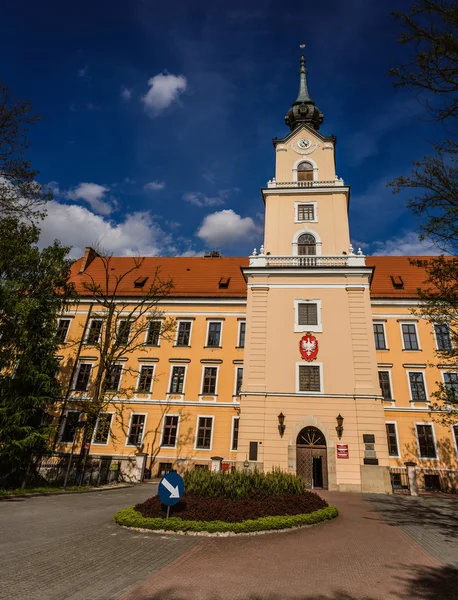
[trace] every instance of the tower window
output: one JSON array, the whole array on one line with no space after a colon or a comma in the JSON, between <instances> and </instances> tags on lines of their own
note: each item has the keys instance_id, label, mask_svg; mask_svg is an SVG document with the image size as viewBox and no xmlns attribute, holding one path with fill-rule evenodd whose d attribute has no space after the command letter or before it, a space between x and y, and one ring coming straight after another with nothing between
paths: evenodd
<instances>
[{"instance_id":1,"label":"tower window","mask_svg":"<svg viewBox=\"0 0 458 600\"><path fill-rule=\"evenodd\" d=\"M309 234L303 234L299 237L297 246L298 248L298 255L316 255L316 241L313 235Z\"/></svg>"},{"instance_id":2,"label":"tower window","mask_svg":"<svg viewBox=\"0 0 458 600\"><path fill-rule=\"evenodd\" d=\"M314 212L314 205L312 204L302 204L298 205L297 210L298 221L314 221L315 217Z\"/></svg>"},{"instance_id":3,"label":"tower window","mask_svg":"<svg viewBox=\"0 0 458 600\"><path fill-rule=\"evenodd\" d=\"M310 163L306 162L303 162L298 165L297 170L297 180L300 181L313 181L313 167Z\"/></svg>"}]
</instances>

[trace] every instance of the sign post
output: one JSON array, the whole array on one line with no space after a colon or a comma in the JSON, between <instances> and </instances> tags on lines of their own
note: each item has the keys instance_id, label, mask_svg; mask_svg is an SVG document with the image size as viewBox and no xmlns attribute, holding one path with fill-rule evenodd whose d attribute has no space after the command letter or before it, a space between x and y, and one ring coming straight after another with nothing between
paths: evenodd
<instances>
[{"instance_id":1,"label":"sign post","mask_svg":"<svg viewBox=\"0 0 458 600\"><path fill-rule=\"evenodd\" d=\"M184 482L182 477L177 473L172 471L163 476L159 484L158 493L161 502L167 506L167 519L169 518L170 506L172 506L179 502L184 492Z\"/></svg>"}]
</instances>

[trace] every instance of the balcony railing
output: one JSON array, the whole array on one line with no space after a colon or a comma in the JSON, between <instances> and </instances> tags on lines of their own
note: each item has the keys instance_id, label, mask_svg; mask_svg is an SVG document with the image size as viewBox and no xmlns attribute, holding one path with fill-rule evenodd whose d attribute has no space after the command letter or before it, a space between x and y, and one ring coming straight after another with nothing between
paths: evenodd
<instances>
[{"instance_id":1,"label":"balcony railing","mask_svg":"<svg viewBox=\"0 0 458 600\"><path fill-rule=\"evenodd\" d=\"M347 266L354 267L358 267L365 266L365 256L359 248L357 255L352 252L347 255L293 256L276 256L264 253L264 249L262 246L259 255L255 249L249 258L250 262L250 267L260 267L281 268L288 267L305 268L328 267L343 267Z\"/></svg>"},{"instance_id":2,"label":"balcony railing","mask_svg":"<svg viewBox=\"0 0 458 600\"><path fill-rule=\"evenodd\" d=\"M344 185L343 179L335 177L337 178L335 180L313 181L299 181L279 182L274 179L267 181L267 188L287 188L291 187L296 188L303 188L326 187L340 187Z\"/></svg>"}]
</instances>

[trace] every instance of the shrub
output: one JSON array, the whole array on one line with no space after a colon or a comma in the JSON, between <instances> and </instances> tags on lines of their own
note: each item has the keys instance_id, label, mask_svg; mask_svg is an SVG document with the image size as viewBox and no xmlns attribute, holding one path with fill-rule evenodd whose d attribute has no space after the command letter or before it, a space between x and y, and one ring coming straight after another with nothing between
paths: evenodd
<instances>
[{"instance_id":1,"label":"shrub","mask_svg":"<svg viewBox=\"0 0 458 600\"><path fill-rule=\"evenodd\" d=\"M300 514L292 516L271 516L239 522L209 521L199 521L185 520L175 517L167 519L161 518L150 518L144 517L132 507L121 510L115 516L115 522L120 525L128 527L135 527L153 530L165 530L179 532L200 532L204 531L212 533L223 532L246 533L267 530L276 530L314 524L337 517L338 511L335 507L329 506L307 514Z\"/></svg>"},{"instance_id":2,"label":"shrub","mask_svg":"<svg viewBox=\"0 0 458 600\"><path fill-rule=\"evenodd\" d=\"M254 471L236 471L232 473L222 472L213 472L205 470L197 470L187 471L184 475L184 480L186 493L191 495L222 498L233 500L252 497L256 494L270 495L293 494L302 494L306 488L304 481L298 476L276 469L268 473Z\"/></svg>"}]
</instances>

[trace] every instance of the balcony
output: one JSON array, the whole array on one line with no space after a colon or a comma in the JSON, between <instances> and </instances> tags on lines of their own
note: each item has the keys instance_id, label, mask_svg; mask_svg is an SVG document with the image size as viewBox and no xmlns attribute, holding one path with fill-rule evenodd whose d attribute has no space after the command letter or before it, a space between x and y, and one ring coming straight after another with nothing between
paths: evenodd
<instances>
[{"instance_id":1,"label":"balcony","mask_svg":"<svg viewBox=\"0 0 458 600\"><path fill-rule=\"evenodd\" d=\"M307 188L330 187L339 187L344 186L344 182L342 178L335 177L335 180L313 181L300 181L278 182L274 179L267 181L267 188Z\"/></svg>"},{"instance_id":2,"label":"balcony","mask_svg":"<svg viewBox=\"0 0 458 600\"><path fill-rule=\"evenodd\" d=\"M366 265L365 260L365 256L359 248L357 254L353 254L353 247L350 248L350 253L345 255L295 256L275 256L264 253L264 247L261 247L259 255L255 248L249 259L249 267L286 268L291 267L300 268L338 267L363 267Z\"/></svg>"}]
</instances>

